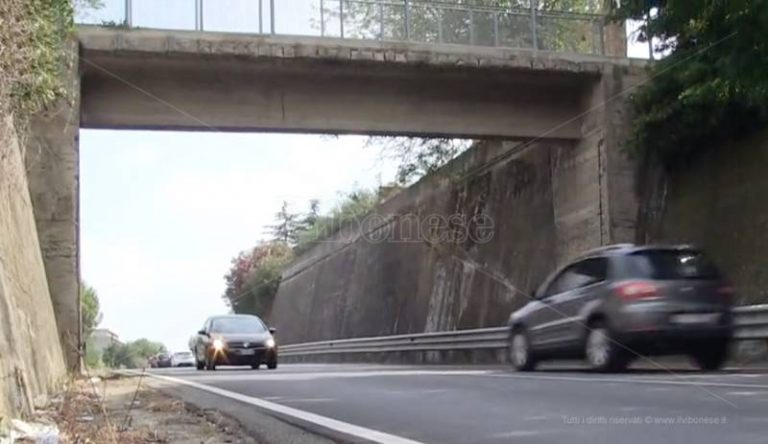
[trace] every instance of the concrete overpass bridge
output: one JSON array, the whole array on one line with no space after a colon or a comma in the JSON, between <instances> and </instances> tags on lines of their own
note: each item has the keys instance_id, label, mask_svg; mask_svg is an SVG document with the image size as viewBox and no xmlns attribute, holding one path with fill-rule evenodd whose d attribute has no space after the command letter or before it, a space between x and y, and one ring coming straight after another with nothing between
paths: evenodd
<instances>
[{"instance_id":1,"label":"concrete overpass bridge","mask_svg":"<svg viewBox=\"0 0 768 444\"><path fill-rule=\"evenodd\" d=\"M105 13L119 13L109 26L79 26L77 48L72 50L68 74L74 99L62 102L57 110L33 121L27 169L37 228L61 338L72 362L80 340L78 222L78 130L84 128L226 131L266 131L444 136L565 141L565 147L557 179L562 191L553 213L559 229L558 239L575 252L582 247L633 238L635 205L632 195L632 166L618 149L626 119L624 92L642 78L642 64L626 58L623 26L607 25L597 16L556 14L531 8L525 11L420 1L252 1L247 4L259 11L251 28L239 33L209 31L213 18L228 11L211 10L212 2L194 1L194 10L177 16L192 17L191 24L154 25L187 29L145 29L159 18L144 1L126 0L106 3ZM281 5L320 5L319 35L281 35ZM350 8L365 4L379 13L378 33L367 40L357 21L349 21ZM560 20L573 20L579 26L547 28L541 24ZM459 14L458 25L444 26L448 14ZM423 10L441 17L433 29ZM589 44L573 46L571 40ZM292 9L299 17L304 9Z\"/></svg>"}]
</instances>

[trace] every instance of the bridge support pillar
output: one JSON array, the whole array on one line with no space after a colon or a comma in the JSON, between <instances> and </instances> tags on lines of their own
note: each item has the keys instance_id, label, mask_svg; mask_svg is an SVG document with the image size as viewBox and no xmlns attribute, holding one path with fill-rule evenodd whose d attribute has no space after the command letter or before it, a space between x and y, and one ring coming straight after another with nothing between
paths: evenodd
<instances>
[{"instance_id":1,"label":"bridge support pillar","mask_svg":"<svg viewBox=\"0 0 768 444\"><path fill-rule=\"evenodd\" d=\"M557 146L552 153L552 174L553 206L558 247L557 258L559 263L565 262L589 249L609 244L634 241L638 208L635 187L636 166L630 154L623 145L628 135L631 111L628 97L632 87L642 80L642 75L628 73L620 66L606 65L601 76L585 93L582 104L584 115L581 128L582 137L574 143Z\"/></svg>"},{"instance_id":2,"label":"bridge support pillar","mask_svg":"<svg viewBox=\"0 0 768 444\"><path fill-rule=\"evenodd\" d=\"M79 262L79 154L78 150L80 86L78 67L78 46L74 41L68 49L68 55L64 74L69 96L33 118L30 122L30 130L25 152L25 161L28 177L28 183L40 245L60 339L68 368L72 370L79 370L83 339L81 328Z\"/></svg>"}]
</instances>

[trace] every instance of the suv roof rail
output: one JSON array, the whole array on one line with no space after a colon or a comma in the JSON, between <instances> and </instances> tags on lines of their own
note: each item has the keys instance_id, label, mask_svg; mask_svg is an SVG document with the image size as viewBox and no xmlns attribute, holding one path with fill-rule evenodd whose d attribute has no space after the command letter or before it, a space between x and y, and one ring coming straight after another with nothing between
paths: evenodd
<instances>
[{"instance_id":1,"label":"suv roof rail","mask_svg":"<svg viewBox=\"0 0 768 444\"><path fill-rule=\"evenodd\" d=\"M585 252L580 256L586 256L602 252L630 248L635 247L635 244L631 243L621 243L619 244L615 244L598 247Z\"/></svg>"}]
</instances>

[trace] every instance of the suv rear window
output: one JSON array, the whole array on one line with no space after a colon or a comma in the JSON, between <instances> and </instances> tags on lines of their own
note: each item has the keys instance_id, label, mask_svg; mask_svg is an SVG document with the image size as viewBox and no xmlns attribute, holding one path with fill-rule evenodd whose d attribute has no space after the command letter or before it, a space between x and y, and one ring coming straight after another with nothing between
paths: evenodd
<instances>
[{"instance_id":1,"label":"suv rear window","mask_svg":"<svg viewBox=\"0 0 768 444\"><path fill-rule=\"evenodd\" d=\"M630 277L663 280L688 279L705 279L720 278L720 273L716 266L705 256L700 252L692 250L644 250L629 255L630 261Z\"/></svg>"}]
</instances>

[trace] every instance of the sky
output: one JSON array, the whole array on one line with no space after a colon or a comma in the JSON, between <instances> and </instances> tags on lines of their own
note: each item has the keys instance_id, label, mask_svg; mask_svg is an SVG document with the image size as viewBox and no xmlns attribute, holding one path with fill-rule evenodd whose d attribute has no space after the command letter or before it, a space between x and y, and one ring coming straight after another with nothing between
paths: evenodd
<instances>
[{"instance_id":1,"label":"sky","mask_svg":"<svg viewBox=\"0 0 768 444\"><path fill-rule=\"evenodd\" d=\"M224 291L224 277L232 257L269 236L268 227L285 199L293 211L304 211L310 199L318 198L326 210L338 199L338 192L363 187L375 187L394 178L396 166L391 159L382 158L377 148L364 148L365 136L326 137L315 135L205 133L90 130L80 130L81 218L81 270L83 279L98 291L104 316L100 326L115 331L124 341L144 337L161 341L174 350L184 350L189 336L201 327L207 316L228 312L220 297Z\"/></svg>"},{"instance_id":2,"label":"sky","mask_svg":"<svg viewBox=\"0 0 768 444\"><path fill-rule=\"evenodd\" d=\"M283 201L288 201L293 211L304 211L310 199L320 199L322 209L332 208L340 193L359 188L369 188L394 180L396 165L392 159L382 159L377 149L364 147L365 136L333 137L314 135L203 133L90 130L80 130L81 223L81 273L84 280L98 291L104 316L100 327L112 329L124 341L143 337L164 342L172 351L185 350L190 336L201 327L206 317L228 311L221 298L231 257L268 237L267 230ZM189 29L195 27L194 0L133 0L134 25L150 28ZM258 32L258 0L205 0L203 15L207 30ZM319 35L316 13L319 0L276 0L275 20L277 33ZM95 13L80 13L78 22L124 21L124 0L102 0L104 7ZM629 57L648 58L648 45L629 43ZM269 18L269 0L263 0L262 23L267 30ZM325 29L332 35L338 24L330 21ZM637 24L628 24L630 42Z\"/></svg>"}]
</instances>

